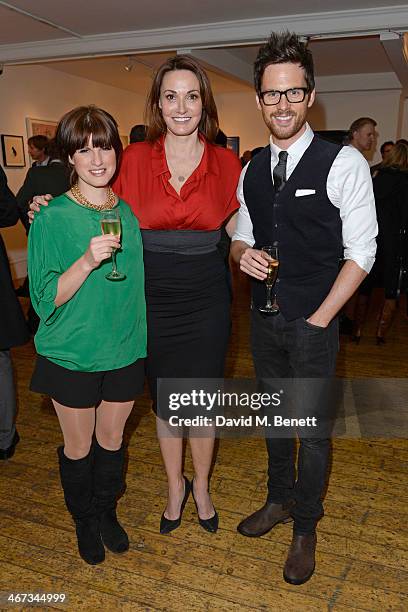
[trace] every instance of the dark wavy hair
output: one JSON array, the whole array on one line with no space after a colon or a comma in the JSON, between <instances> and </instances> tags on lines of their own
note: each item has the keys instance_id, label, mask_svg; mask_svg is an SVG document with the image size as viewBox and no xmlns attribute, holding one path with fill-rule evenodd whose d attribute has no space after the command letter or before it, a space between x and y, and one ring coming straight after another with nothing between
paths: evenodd
<instances>
[{"instance_id":1,"label":"dark wavy hair","mask_svg":"<svg viewBox=\"0 0 408 612\"><path fill-rule=\"evenodd\" d=\"M261 93L262 79L265 69L272 64L288 63L299 64L304 70L307 87L309 92L313 91L315 87L313 58L311 52L307 47L306 43L302 42L299 36L292 32L286 31L280 33L272 32L266 43L260 47L257 57L254 64L254 81L255 89L258 95Z\"/></svg>"},{"instance_id":2,"label":"dark wavy hair","mask_svg":"<svg viewBox=\"0 0 408 612\"><path fill-rule=\"evenodd\" d=\"M76 107L66 113L61 119L57 127L55 138L56 142L61 154L61 158L64 163L69 165L69 157L72 157L77 150L87 146L91 134L93 147L109 148L113 148L116 155L116 163L118 169L123 148L118 131L117 122L108 112L94 105ZM78 177L73 167L70 179L72 185L76 182Z\"/></svg>"},{"instance_id":3,"label":"dark wavy hair","mask_svg":"<svg viewBox=\"0 0 408 612\"><path fill-rule=\"evenodd\" d=\"M188 70L194 73L199 82L201 100L202 102L202 116L198 128L208 141L214 142L218 131L218 115L209 79L206 73L199 63L193 58L187 55L176 55L165 61L156 71L146 105L145 118L145 122L148 126L147 136L146 139L150 142L154 142L162 135L166 133L167 127L163 118L159 104L161 87L164 75L168 72L178 70Z\"/></svg>"}]
</instances>

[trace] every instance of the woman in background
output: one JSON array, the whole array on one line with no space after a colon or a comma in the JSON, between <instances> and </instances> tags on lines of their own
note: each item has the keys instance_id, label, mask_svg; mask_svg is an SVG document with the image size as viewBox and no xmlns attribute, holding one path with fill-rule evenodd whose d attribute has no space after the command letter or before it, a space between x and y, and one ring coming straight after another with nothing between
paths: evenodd
<instances>
[{"instance_id":1,"label":"woman in background","mask_svg":"<svg viewBox=\"0 0 408 612\"><path fill-rule=\"evenodd\" d=\"M401 265L407 265L408 255L407 251L408 241L407 237L408 225L408 146L399 140L375 172L373 176L373 185L378 223L377 249L376 260L372 270L360 287L356 308L354 340L358 343L361 336L362 328L368 310L369 300L373 287L377 286L384 287L385 298L382 305L376 334L377 344L384 344L386 336L392 325L396 309Z\"/></svg>"},{"instance_id":2,"label":"woman in background","mask_svg":"<svg viewBox=\"0 0 408 612\"><path fill-rule=\"evenodd\" d=\"M101 563L105 557L104 545L116 554L129 549L128 536L116 518L116 499L124 486L123 468L124 464L123 429L133 406L135 396L143 390L146 335L143 264L141 239L137 221L129 207L114 194L109 184L115 173L122 149L116 122L108 113L94 106L76 108L64 115L58 126L56 137L64 160L71 165L71 188L67 193L55 198L36 217L29 233L28 259L31 300L40 318L40 324L35 340L38 357L31 383L31 390L50 395L64 436L64 446L58 449L61 482L67 507L75 522L80 556L89 564ZM120 212L121 236L102 232L101 222L107 210L114 215ZM110 270L112 252L121 247L118 253L118 267L127 277L114 283L105 276Z\"/></svg>"}]
</instances>

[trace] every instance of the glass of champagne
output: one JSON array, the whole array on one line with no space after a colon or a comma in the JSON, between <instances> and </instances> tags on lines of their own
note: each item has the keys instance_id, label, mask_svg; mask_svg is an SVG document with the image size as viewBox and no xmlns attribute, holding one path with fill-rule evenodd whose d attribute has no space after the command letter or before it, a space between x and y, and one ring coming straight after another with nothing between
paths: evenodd
<instances>
[{"instance_id":1,"label":"glass of champagne","mask_svg":"<svg viewBox=\"0 0 408 612\"><path fill-rule=\"evenodd\" d=\"M101 211L101 221L102 235L111 234L120 237L121 233L121 223L119 209L115 208L116 209ZM118 271L116 265L116 248L112 252L112 270L105 277L106 279L114 281L122 280L126 278L126 275Z\"/></svg>"},{"instance_id":2,"label":"glass of champagne","mask_svg":"<svg viewBox=\"0 0 408 612\"><path fill-rule=\"evenodd\" d=\"M279 312L279 307L276 301L276 293L274 296L272 302L272 289L276 280L279 266L279 257L278 248L275 246L265 246L261 248L263 255L268 262L268 269L267 276L265 280L266 290L266 304L258 310L263 313L272 314Z\"/></svg>"}]
</instances>

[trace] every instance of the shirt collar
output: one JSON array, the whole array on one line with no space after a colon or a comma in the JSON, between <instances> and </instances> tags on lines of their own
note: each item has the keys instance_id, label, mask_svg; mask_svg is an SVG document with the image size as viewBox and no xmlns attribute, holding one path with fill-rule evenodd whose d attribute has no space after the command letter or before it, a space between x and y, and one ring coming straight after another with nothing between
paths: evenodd
<instances>
[{"instance_id":1,"label":"shirt collar","mask_svg":"<svg viewBox=\"0 0 408 612\"><path fill-rule=\"evenodd\" d=\"M287 151L289 159L292 158L293 162L296 163L300 160L304 153L311 143L315 134L307 122L305 125L306 128L304 132L293 144L288 147ZM271 161L277 161L278 159L279 152L283 150L276 145L273 141L270 135Z\"/></svg>"},{"instance_id":2,"label":"shirt collar","mask_svg":"<svg viewBox=\"0 0 408 612\"><path fill-rule=\"evenodd\" d=\"M207 173L211 173L216 175L220 175L220 169L217 157L211 150L212 146L200 132L199 137L204 146L203 156L199 165L200 176ZM152 151L152 167L153 175L156 176L169 172L165 152L164 143L165 135L163 135L153 144Z\"/></svg>"}]
</instances>

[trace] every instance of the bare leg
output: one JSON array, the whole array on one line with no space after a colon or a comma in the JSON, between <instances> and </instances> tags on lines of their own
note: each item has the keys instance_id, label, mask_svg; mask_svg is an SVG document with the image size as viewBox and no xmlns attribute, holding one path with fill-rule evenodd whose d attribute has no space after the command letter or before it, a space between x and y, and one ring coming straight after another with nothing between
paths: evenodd
<instances>
[{"instance_id":1,"label":"bare leg","mask_svg":"<svg viewBox=\"0 0 408 612\"><path fill-rule=\"evenodd\" d=\"M121 448L124 428L127 420L133 408L134 402L110 402L102 401L96 411L96 423L95 432L97 440L100 446L107 450L115 451Z\"/></svg>"},{"instance_id":2,"label":"bare leg","mask_svg":"<svg viewBox=\"0 0 408 612\"><path fill-rule=\"evenodd\" d=\"M193 491L200 519L209 519L214 515L215 511L210 495L208 491L209 485L208 481L213 455L215 437L201 437L197 436L197 428L194 428L196 436L189 438L191 451L195 474L193 484ZM205 429L206 435L208 435L208 428Z\"/></svg>"},{"instance_id":3,"label":"bare leg","mask_svg":"<svg viewBox=\"0 0 408 612\"><path fill-rule=\"evenodd\" d=\"M156 422L158 438L168 481L168 499L164 515L167 519L174 520L179 519L181 506L184 497L185 485L182 470L182 458L183 440L182 436L176 437L174 433L174 428L169 426L166 422L157 417Z\"/></svg>"},{"instance_id":4,"label":"bare leg","mask_svg":"<svg viewBox=\"0 0 408 612\"><path fill-rule=\"evenodd\" d=\"M64 439L64 455L70 459L77 460L85 457L89 454L92 441L92 437L95 425L95 407L78 409L64 406L53 399L52 401L59 420Z\"/></svg>"}]
</instances>

